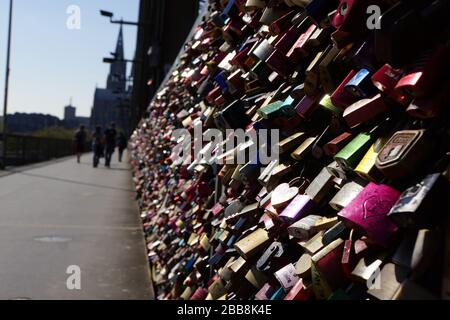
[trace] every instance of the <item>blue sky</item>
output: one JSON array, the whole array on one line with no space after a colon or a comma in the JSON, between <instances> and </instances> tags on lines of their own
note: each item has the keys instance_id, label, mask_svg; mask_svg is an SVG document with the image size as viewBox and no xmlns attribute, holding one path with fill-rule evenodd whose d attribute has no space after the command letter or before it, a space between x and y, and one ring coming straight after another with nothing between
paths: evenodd
<instances>
[{"instance_id":1,"label":"blue sky","mask_svg":"<svg viewBox=\"0 0 450 320\"><path fill-rule=\"evenodd\" d=\"M114 12L116 18L122 18L126 20L137 21L139 0L14 0L11 68L8 113L21 112L34 112L50 114L62 117L63 107L69 103L69 99L73 96L73 103L77 108L77 116L90 116L95 86L105 87L109 65L102 63L102 58L107 56L114 50L119 28L118 24L111 24L107 18L100 16L99 8ZM3 113L4 76L6 60L6 47L9 0L0 0L0 114ZM125 58L133 59L136 40L136 26L124 26ZM71 4L80 7L81 18L79 30L69 30L66 25L69 15L66 10Z\"/></svg>"}]
</instances>

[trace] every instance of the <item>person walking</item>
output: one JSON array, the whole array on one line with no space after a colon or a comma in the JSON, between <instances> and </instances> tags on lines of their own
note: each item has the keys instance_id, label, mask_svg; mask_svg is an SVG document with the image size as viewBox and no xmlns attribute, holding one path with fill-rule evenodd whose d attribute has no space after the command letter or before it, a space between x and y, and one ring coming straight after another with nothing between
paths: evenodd
<instances>
[{"instance_id":1,"label":"person walking","mask_svg":"<svg viewBox=\"0 0 450 320\"><path fill-rule=\"evenodd\" d=\"M105 141L105 165L106 167L110 167L111 158L116 146L116 139L117 133L115 128L116 126L114 122L110 124L110 128L106 129L104 133Z\"/></svg>"},{"instance_id":2,"label":"person walking","mask_svg":"<svg viewBox=\"0 0 450 320\"><path fill-rule=\"evenodd\" d=\"M123 151L126 149L127 145L127 140L123 132L120 132L118 137L117 140L117 145L119 153L118 157L118 161L121 162L122 162Z\"/></svg>"},{"instance_id":3,"label":"person walking","mask_svg":"<svg viewBox=\"0 0 450 320\"><path fill-rule=\"evenodd\" d=\"M94 168L98 167L99 161L103 154L104 147L103 146L103 137L102 130L101 126L96 126L95 131L92 136L92 150L94 155L93 158L93 166Z\"/></svg>"},{"instance_id":4,"label":"person walking","mask_svg":"<svg viewBox=\"0 0 450 320\"><path fill-rule=\"evenodd\" d=\"M79 128L76 132L74 136L75 146L77 157L77 163L80 163L82 154L84 153L84 151L86 143L86 135L85 126L81 124Z\"/></svg>"}]
</instances>

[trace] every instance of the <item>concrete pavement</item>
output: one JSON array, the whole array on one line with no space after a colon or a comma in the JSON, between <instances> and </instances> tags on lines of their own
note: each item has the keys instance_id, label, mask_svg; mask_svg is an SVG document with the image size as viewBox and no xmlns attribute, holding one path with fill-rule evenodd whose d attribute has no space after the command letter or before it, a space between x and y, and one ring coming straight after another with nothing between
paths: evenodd
<instances>
[{"instance_id":1,"label":"concrete pavement","mask_svg":"<svg viewBox=\"0 0 450 320\"><path fill-rule=\"evenodd\" d=\"M24 168L15 168L0 177L0 299L149 299L153 297L146 258L144 238L131 184L131 173L127 164L117 162L117 153L115 153L110 170L101 165L96 170L92 166L92 154L84 155L81 164L77 164L74 157L67 158ZM67 285L67 268L72 265L79 266L81 273L80 279L81 290L68 290Z\"/></svg>"}]
</instances>

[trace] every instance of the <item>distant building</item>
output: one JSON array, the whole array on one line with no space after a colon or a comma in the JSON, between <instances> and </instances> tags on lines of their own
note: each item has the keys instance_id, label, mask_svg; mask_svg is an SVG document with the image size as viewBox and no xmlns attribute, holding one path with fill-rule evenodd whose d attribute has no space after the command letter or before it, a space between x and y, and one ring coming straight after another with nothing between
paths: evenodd
<instances>
[{"instance_id":1,"label":"distant building","mask_svg":"<svg viewBox=\"0 0 450 320\"><path fill-rule=\"evenodd\" d=\"M76 117L76 107L69 105L64 107L64 119L62 120L54 115L35 113L21 113L17 112L13 114L8 114L7 119L7 123L8 131L12 133L30 134L35 131L51 127L62 127L68 129L74 129L81 125L85 125L88 128L90 124L90 117ZM2 120L1 116L0 120Z\"/></svg>"},{"instance_id":2,"label":"distant building","mask_svg":"<svg viewBox=\"0 0 450 320\"><path fill-rule=\"evenodd\" d=\"M17 113L12 114L8 114L7 119L7 125L9 132L22 133L29 133L49 127L57 126L61 126L62 122L59 118L55 116L35 113L27 114L29 113Z\"/></svg>"},{"instance_id":3,"label":"distant building","mask_svg":"<svg viewBox=\"0 0 450 320\"><path fill-rule=\"evenodd\" d=\"M88 117L77 117L76 114L76 107L75 107L70 104L69 105L64 107L64 118L62 122L62 125L64 128L71 129L75 128L81 125L85 125L87 127L91 126L90 125L90 118Z\"/></svg>"},{"instance_id":4,"label":"distant building","mask_svg":"<svg viewBox=\"0 0 450 320\"><path fill-rule=\"evenodd\" d=\"M107 78L106 88L96 88L94 96L94 104L91 113L90 126L93 127L100 125L104 128L108 126L111 122L115 122L119 128L127 128L129 121L130 97L130 93L127 87L127 68L124 58L123 36L122 27L120 27L118 38L114 55L116 61L110 64L110 71Z\"/></svg>"},{"instance_id":5,"label":"distant building","mask_svg":"<svg viewBox=\"0 0 450 320\"><path fill-rule=\"evenodd\" d=\"M64 107L64 121L74 121L76 117L76 108L74 106L70 105Z\"/></svg>"}]
</instances>

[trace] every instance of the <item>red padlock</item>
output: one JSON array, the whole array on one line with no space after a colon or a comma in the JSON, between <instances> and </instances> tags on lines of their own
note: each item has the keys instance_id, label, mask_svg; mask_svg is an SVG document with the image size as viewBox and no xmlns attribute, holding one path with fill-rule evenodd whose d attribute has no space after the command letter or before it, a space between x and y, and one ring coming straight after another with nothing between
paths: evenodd
<instances>
[{"instance_id":1,"label":"red padlock","mask_svg":"<svg viewBox=\"0 0 450 320\"><path fill-rule=\"evenodd\" d=\"M381 93L369 99L363 99L358 101L354 103L345 110L343 114L343 117L350 128L353 128L372 119L388 110L387 106L384 102L382 98Z\"/></svg>"},{"instance_id":2,"label":"red padlock","mask_svg":"<svg viewBox=\"0 0 450 320\"><path fill-rule=\"evenodd\" d=\"M358 100L358 98L353 95L347 90L345 89L345 85L353 78L356 73L356 71L355 70L351 70L341 83L332 94L330 97L333 104L333 105L338 107L343 110L344 110L349 106Z\"/></svg>"},{"instance_id":3,"label":"red padlock","mask_svg":"<svg viewBox=\"0 0 450 320\"><path fill-rule=\"evenodd\" d=\"M395 88L395 89L404 94L409 94L416 98L424 97L430 94L440 83L444 75L447 75L450 67L449 49L445 46L441 45L436 49L429 50L416 60L410 71L400 79Z\"/></svg>"},{"instance_id":4,"label":"red padlock","mask_svg":"<svg viewBox=\"0 0 450 320\"><path fill-rule=\"evenodd\" d=\"M308 40L315 31L316 31L317 27L316 25L312 24L307 30L307 31L300 36L289 51L288 52L286 56L293 63L298 63L301 58L308 55L306 44Z\"/></svg>"}]
</instances>

